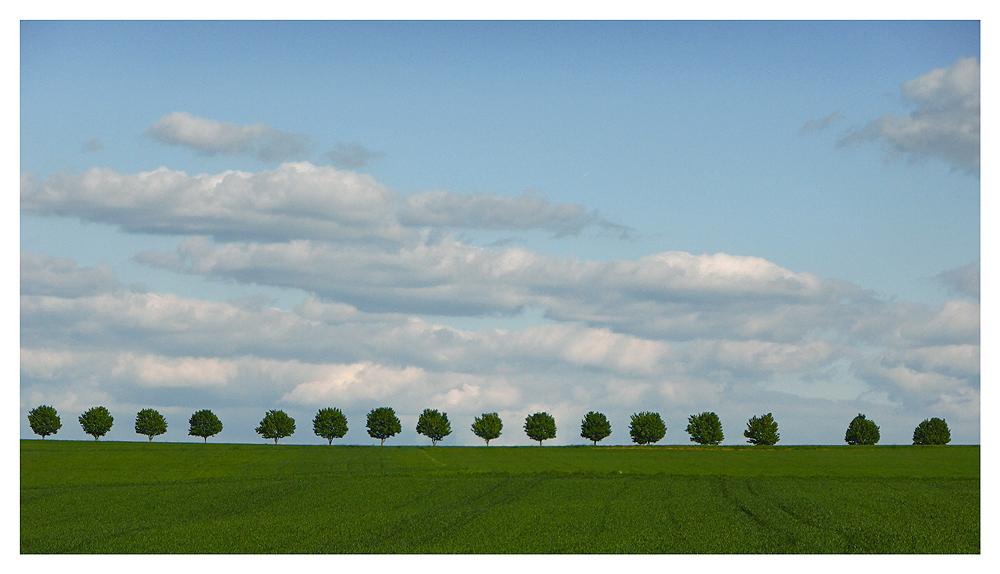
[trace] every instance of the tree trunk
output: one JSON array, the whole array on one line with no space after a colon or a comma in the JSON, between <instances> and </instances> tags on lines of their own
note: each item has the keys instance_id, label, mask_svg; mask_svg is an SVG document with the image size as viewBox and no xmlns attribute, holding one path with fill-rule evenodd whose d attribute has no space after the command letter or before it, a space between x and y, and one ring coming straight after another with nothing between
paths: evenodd
<instances>
[{"instance_id":1,"label":"tree trunk","mask_svg":"<svg viewBox=\"0 0 1000 574\"><path fill-rule=\"evenodd\" d=\"M275 445L278 445L278 439L279 441L278 437L275 437Z\"/></svg>"},{"instance_id":2,"label":"tree trunk","mask_svg":"<svg viewBox=\"0 0 1000 574\"><path fill-rule=\"evenodd\" d=\"M207 443L207 437L208 436L204 437L204 442Z\"/></svg>"},{"instance_id":3,"label":"tree trunk","mask_svg":"<svg viewBox=\"0 0 1000 574\"><path fill-rule=\"evenodd\" d=\"M150 442L152 441L153 436L151 435L148 437Z\"/></svg>"},{"instance_id":4,"label":"tree trunk","mask_svg":"<svg viewBox=\"0 0 1000 574\"><path fill-rule=\"evenodd\" d=\"M384 446L384 440L386 439L381 439L381 441L380 446Z\"/></svg>"}]
</instances>

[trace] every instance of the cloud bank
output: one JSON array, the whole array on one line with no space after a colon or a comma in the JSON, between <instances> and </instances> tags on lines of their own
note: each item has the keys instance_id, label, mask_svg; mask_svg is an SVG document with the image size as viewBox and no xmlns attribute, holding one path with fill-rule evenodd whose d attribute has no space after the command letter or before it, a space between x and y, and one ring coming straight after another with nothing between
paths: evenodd
<instances>
[{"instance_id":1,"label":"cloud bank","mask_svg":"<svg viewBox=\"0 0 1000 574\"><path fill-rule=\"evenodd\" d=\"M339 406L355 421L373 406L396 405L407 427L423 407L446 409L456 422L495 410L512 425L533 411L548 410L565 426L595 407L606 412L620 431L638 408L662 411L677 438L688 414L712 409L723 417L730 443L740 443L738 425L761 412L795 413L782 435L792 443L821 435L833 443L857 411L881 422L887 442L906 442L914 425L927 416L945 416L957 437L977 442L980 406L980 305L964 297L936 306L882 300L855 285L794 271L758 257L669 251L632 259L590 260L544 254L522 247L481 247L465 241L452 230L543 231L558 236L623 229L582 206L552 203L532 196L461 195L433 190L402 198L370 176L299 161L255 173L232 171L191 176L164 168L132 175L101 169L42 178L21 174L22 211L106 223L127 233L184 235L175 249L138 251L133 260L153 268L246 286L302 290L308 295L293 309L278 309L264 296L221 302L127 288L111 269L28 251L21 254L20 344L22 402L80 411L99 403L117 409L159 407L167 416L183 417L200 408L218 408L236 428L253 428L263 410L282 407L297 417L310 417L319 407ZM449 327L440 317L515 318L529 312L542 314L537 324L510 329ZM961 294L978 300L978 264L939 273L937 281ZM477 444L464 425L456 425L455 444ZM502 444L528 442L512 430ZM563 431L557 443L574 444L574 432ZM361 428L352 441L366 442Z\"/></svg>"}]
</instances>

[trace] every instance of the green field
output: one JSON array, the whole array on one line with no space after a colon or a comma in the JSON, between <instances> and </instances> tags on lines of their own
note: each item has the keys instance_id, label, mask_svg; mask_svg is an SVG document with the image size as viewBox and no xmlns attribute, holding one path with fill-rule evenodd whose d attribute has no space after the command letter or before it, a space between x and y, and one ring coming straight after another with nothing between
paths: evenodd
<instances>
[{"instance_id":1,"label":"green field","mask_svg":"<svg viewBox=\"0 0 1000 574\"><path fill-rule=\"evenodd\" d=\"M980 451L978 446L783 447L370 447L24 440L20 449L20 553L823 553L980 553Z\"/></svg>"}]
</instances>

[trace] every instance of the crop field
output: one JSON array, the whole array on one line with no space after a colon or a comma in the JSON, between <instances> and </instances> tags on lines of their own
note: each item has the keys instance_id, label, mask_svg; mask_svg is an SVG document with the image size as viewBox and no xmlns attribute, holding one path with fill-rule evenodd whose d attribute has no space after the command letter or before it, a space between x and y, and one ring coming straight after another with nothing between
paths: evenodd
<instances>
[{"instance_id":1,"label":"crop field","mask_svg":"<svg viewBox=\"0 0 1000 574\"><path fill-rule=\"evenodd\" d=\"M20 448L20 553L375 553L656 553L980 553L980 452L978 446L620 447L407 447L267 445L24 440Z\"/></svg>"}]
</instances>

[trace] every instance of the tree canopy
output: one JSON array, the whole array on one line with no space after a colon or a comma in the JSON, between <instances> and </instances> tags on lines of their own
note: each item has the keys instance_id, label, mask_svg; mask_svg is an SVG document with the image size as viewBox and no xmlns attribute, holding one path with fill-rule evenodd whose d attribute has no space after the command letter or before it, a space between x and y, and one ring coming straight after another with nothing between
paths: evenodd
<instances>
[{"instance_id":1,"label":"tree canopy","mask_svg":"<svg viewBox=\"0 0 1000 574\"><path fill-rule=\"evenodd\" d=\"M596 447L597 442L611 435L611 426L605 415L602 413L592 411L587 413L581 423L581 437L592 441Z\"/></svg>"},{"instance_id":2,"label":"tree canopy","mask_svg":"<svg viewBox=\"0 0 1000 574\"><path fill-rule=\"evenodd\" d=\"M167 423L164 417L157 411L153 409L143 409L137 413L135 424L135 433L147 436L151 442L154 436L163 435L167 429Z\"/></svg>"},{"instance_id":3,"label":"tree canopy","mask_svg":"<svg viewBox=\"0 0 1000 574\"><path fill-rule=\"evenodd\" d=\"M719 445L724 439L724 435L720 419L716 413L712 412L703 412L696 415L690 415L688 419L688 424L686 431L690 436L690 441L705 445Z\"/></svg>"},{"instance_id":4,"label":"tree canopy","mask_svg":"<svg viewBox=\"0 0 1000 574\"><path fill-rule=\"evenodd\" d=\"M437 442L448 436L451 432L450 423L446 413L442 413L436 410L429 409L425 409L420 416L415 430L420 434L426 436L432 440L432 446L436 446Z\"/></svg>"},{"instance_id":5,"label":"tree canopy","mask_svg":"<svg viewBox=\"0 0 1000 574\"><path fill-rule=\"evenodd\" d=\"M475 418L471 429L476 436L485 440L488 447L489 441L498 438L501 434L503 426L502 421L498 414L494 412L492 413L484 413L480 416Z\"/></svg>"},{"instance_id":6,"label":"tree canopy","mask_svg":"<svg viewBox=\"0 0 1000 574\"><path fill-rule=\"evenodd\" d=\"M747 430L744 431L744 436L748 439L747 442L756 446L761 445L767 446L776 444L780 439L777 422L773 418L772 413L768 413L760 417L754 416L748 421Z\"/></svg>"},{"instance_id":7,"label":"tree canopy","mask_svg":"<svg viewBox=\"0 0 1000 574\"><path fill-rule=\"evenodd\" d=\"M295 420L281 410L269 410L265 415L260 424L255 430L259 434L266 439L274 439L277 446L279 439L292 435L295 431Z\"/></svg>"},{"instance_id":8,"label":"tree canopy","mask_svg":"<svg viewBox=\"0 0 1000 574\"><path fill-rule=\"evenodd\" d=\"M81 415L78 419L85 433L92 435L97 440L109 432L113 425L113 418L107 408L101 406L97 406L90 409Z\"/></svg>"},{"instance_id":9,"label":"tree canopy","mask_svg":"<svg viewBox=\"0 0 1000 574\"><path fill-rule=\"evenodd\" d=\"M215 414L210 410L205 409L195 412L191 417L189 421L189 435L196 436L204 438L206 443L208 437L213 436L219 433L223 430L223 424Z\"/></svg>"},{"instance_id":10,"label":"tree canopy","mask_svg":"<svg viewBox=\"0 0 1000 574\"><path fill-rule=\"evenodd\" d=\"M38 435L44 440L46 436L56 434L61 427L61 421L55 408L47 405L41 405L29 411L28 416L29 425L33 432Z\"/></svg>"},{"instance_id":11,"label":"tree canopy","mask_svg":"<svg viewBox=\"0 0 1000 574\"><path fill-rule=\"evenodd\" d=\"M950 431L946 422L942 419L934 417L923 421L915 428L913 435L913 445L944 445L949 443L951 439L950 435Z\"/></svg>"},{"instance_id":12,"label":"tree canopy","mask_svg":"<svg viewBox=\"0 0 1000 574\"><path fill-rule=\"evenodd\" d=\"M880 439L880 435L879 426L870 420L866 419L865 415L859 413L850 423L845 434L845 441L850 445L874 445L878 443Z\"/></svg>"},{"instance_id":13,"label":"tree canopy","mask_svg":"<svg viewBox=\"0 0 1000 574\"><path fill-rule=\"evenodd\" d=\"M338 408L325 408L319 410L313 421L313 428L316 435L328 440L331 446L333 438L342 438L348 430L348 426L346 417Z\"/></svg>"},{"instance_id":14,"label":"tree canopy","mask_svg":"<svg viewBox=\"0 0 1000 574\"><path fill-rule=\"evenodd\" d=\"M654 443L662 439L665 435L666 427L661 417L658 413L648 412L643 412L631 415L630 432L633 442L640 445L645 445Z\"/></svg>"},{"instance_id":15,"label":"tree canopy","mask_svg":"<svg viewBox=\"0 0 1000 574\"><path fill-rule=\"evenodd\" d=\"M556 426L554 418L546 412L539 412L528 416L525 420L524 429L528 437L539 442L540 447L543 440L551 439L556 437Z\"/></svg>"},{"instance_id":16,"label":"tree canopy","mask_svg":"<svg viewBox=\"0 0 1000 574\"><path fill-rule=\"evenodd\" d=\"M385 440L401 432L401 423L395 414L393 409L388 407L380 407L369 412L367 416L367 424L368 434L373 438L380 440L383 447Z\"/></svg>"}]
</instances>

